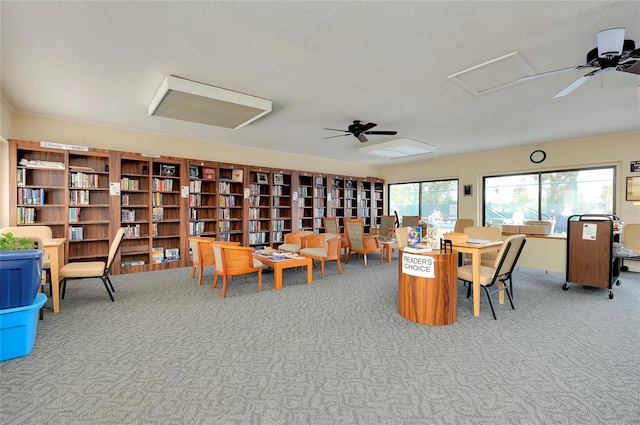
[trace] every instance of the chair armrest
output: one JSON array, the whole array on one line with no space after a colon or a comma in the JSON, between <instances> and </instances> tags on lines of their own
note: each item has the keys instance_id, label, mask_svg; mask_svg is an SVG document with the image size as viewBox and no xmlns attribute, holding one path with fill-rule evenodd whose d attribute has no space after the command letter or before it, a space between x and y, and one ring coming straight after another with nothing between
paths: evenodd
<instances>
[{"instance_id":1,"label":"chair armrest","mask_svg":"<svg viewBox=\"0 0 640 425\"><path fill-rule=\"evenodd\" d=\"M377 236L371 236L365 236L363 240L363 246L365 250L378 249L380 249L380 244Z\"/></svg>"},{"instance_id":2,"label":"chair armrest","mask_svg":"<svg viewBox=\"0 0 640 425\"><path fill-rule=\"evenodd\" d=\"M341 242L342 238L340 237L336 237L327 240L327 255L329 256L333 256L340 255L341 246Z\"/></svg>"},{"instance_id":3,"label":"chair armrest","mask_svg":"<svg viewBox=\"0 0 640 425\"><path fill-rule=\"evenodd\" d=\"M301 238L300 245L301 248L320 248L324 247L324 234L311 234Z\"/></svg>"}]
</instances>

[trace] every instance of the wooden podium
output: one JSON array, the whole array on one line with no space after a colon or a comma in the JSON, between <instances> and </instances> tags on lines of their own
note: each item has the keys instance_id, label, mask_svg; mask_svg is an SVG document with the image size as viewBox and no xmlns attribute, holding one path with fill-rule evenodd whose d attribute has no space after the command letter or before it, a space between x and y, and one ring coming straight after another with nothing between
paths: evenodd
<instances>
[{"instance_id":1,"label":"wooden podium","mask_svg":"<svg viewBox=\"0 0 640 425\"><path fill-rule=\"evenodd\" d=\"M458 253L438 250L422 253L406 253L400 248L399 257L399 273L398 310L399 314L406 319L417 323L436 326L454 324L457 319L457 307L458 285L457 279L458 259ZM420 263L427 264L428 267L432 267L432 277L417 276L403 272L403 266L406 254L411 256L407 258L417 259L416 266L418 273L424 268Z\"/></svg>"}]
</instances>

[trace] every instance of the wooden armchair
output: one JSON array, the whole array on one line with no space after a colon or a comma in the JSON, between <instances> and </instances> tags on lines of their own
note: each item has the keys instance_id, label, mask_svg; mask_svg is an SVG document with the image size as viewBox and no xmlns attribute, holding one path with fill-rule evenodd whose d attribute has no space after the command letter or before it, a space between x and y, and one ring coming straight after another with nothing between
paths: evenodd
<instances>
[{"instance_id":1,"label":"wooden armchair","mask_svg":"<svg viewBox=\"0 0 640 425\"><path fill-rule=\"evenodd\" d=\"M239 275L243 274L246 283L248 273L258 272L258 291L262 292L262 263L253 258L253 248L227 244L218 244L214 246L214 250L219 250L221 256L221 260L216 267L216 281L219 274L223 276L222 298L226 297L229 276ZM214 280L213 288L215 288L217 282ZM222 265L221 269L218 265Z\"/></svg>"},{"instance_id":2,"label":"wooden armchair","mask_svg":"<svg viewBox=\"0 0 640 425\"><path fill-rule=\"evenodd\" d=\"M315 232L309 231L296 231L284 235L284 243L279 246L278 249L284 251L295 253L299 253L301 246L301 241L303 237L313 234Z\"/></svg>"},{"instance_id":3,"label":"wooden armchair","mask_svg":"<svg viewBox=\"0 0 640 425\"><path fill-rule=\"evenodd\" d=\"M320 261L321 265L321 277L324 278L325 261L329 261L333 260L337 261L338 270L340 274L343 274L343 270L341 264L341 238L339 234L333 233L328 233L316 234L314 233L302 238L302 245L299 254L305 257ZM315 267L315 261L313 261L314 265Z\"/></svg>"},{"instance_id":4,"label":"wooden armchair","mask_svg":"<svg viewBox=\"0 0 640 425\"><path fill-rule=\"evenodd\" d=\"M341 233L338 225L338 221L336 217L324 217L323 220L324 228L326 233L338 234L341 238L341 251L344 250L348 253L349 247L349 243L344 233Z\"/></svg>"},{"instance_id":5,"label":"wooden armchair","mask_svg":"<svg viewBox=\"0 0 640 425\"><path fill-rule=\"evenodd\" d=\"M418 216L411 216L403 215L401 225L402 223L402 227L419 226L420 217Z\"/></svg>"},{"instance_id":6,"label":"wooden armchair","mask_svg":"<svg viewBox=\"0 0 640 425\"><path fill-rule=\"evenodd\" d=\"M215 266L215 257L211 243L211 242L215 241L215 238L207 237L190 237L189 239L192 252L192 263L191 278L193 278L197 268L199 268L198 285L201 285L205 266Z\"/></svg>"},{"instance_id":7,"label":"wooden armchair","mask_svg":"<svg viewBox=\"0 0 640 425\"><path fill-rule=\"evenodd\" d=\"M382 259L381 246L377 236L364 236L364 225L362 219L344 219L345 224L346 234L349 241L349 252L345 263L348 264L352 253L363 254L365 267L367 267L367 254L377 252L380 254L380 261L382 264Z\"/></svg>"}]
</instances>

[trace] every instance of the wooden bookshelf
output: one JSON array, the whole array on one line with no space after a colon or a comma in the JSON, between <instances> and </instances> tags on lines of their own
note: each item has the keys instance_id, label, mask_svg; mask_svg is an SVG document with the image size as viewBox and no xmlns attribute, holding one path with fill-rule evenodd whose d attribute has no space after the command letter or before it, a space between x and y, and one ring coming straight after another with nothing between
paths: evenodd
<instances>
[{"instance_id":1,"label":"wooden bookshelf","mask_svg":"<svg viewBox=\"0 0 640 425\"><path fill-rule=\"evenodd\" d=\"M271 212L271 242L274 247L284 243L284 235L292 231L293 227L292 193L293 193L292 182L292 175L290 171L286 170L275 170L272 174L272 191Z\"/></svg>"},{"instance_id":2,"label":"wooden bookshelf","mask_svg":"<svg viewBox=\"0 0 640 425\"><path fill-rule=\"evenodd\" d=\"M246 246L278 246L287 232L302 230L324 232L323 217L328 214L339 217L341 228L345 217L361 217L374 226L375 218L382 215L384 181L375 179L338 176L304 171L264 168L243 165L115 151L54 143L10 140L10 165L15 172L10 174L10 225L46 225L51 227L54 237L67 239L65 246L65 261L105 260L118 227L125 227L125 236L112 272L116 274L189 266L189 236L199 235L238 242Z\"/></svg>"}]
</instances>

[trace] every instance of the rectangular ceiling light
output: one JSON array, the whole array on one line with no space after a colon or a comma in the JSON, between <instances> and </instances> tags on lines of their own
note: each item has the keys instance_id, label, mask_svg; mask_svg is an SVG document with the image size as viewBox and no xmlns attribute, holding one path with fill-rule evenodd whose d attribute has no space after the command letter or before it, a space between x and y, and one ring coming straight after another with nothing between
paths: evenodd
<instances>
[{"instance_id":1,"label":"rectangular ceiling light","mask_svg":"<svg viewBox=\"0 0 640 425\"><path fill-rule=\"evenodd\" d=\"M470 93L476 96L489 93L515 85L518 78L522 77L523 70L526 75L531 75L535 73L531 66L516 52L513 52L508 54L485 62L448 76L448 79Z\"/></svg>"},{"instance_id":2,"label":"rectangular ceiling light","mask_svg":"<svg viewBox=\"0 0 640 425\"><path fill-rule=\"evenodd\" d=\"M149 105L149 114L163 117L232 129L237 129L272 111L272 102L268 100L169 75L163 81L160 87Z\"/></svg>"},{"instance_id":3,"label":"rectangular ceiling light","mask_svg":"<svg viewBox=\"0 0 640 425\"><path fill-rule=\"evenodd\" d=\"M371 144L368 144L359 148L360 153L388 158L392 159L431 153L436 151L436 147L432 145L408 138L402 138L389 141Z\"/></svg>"}]
</instances>

